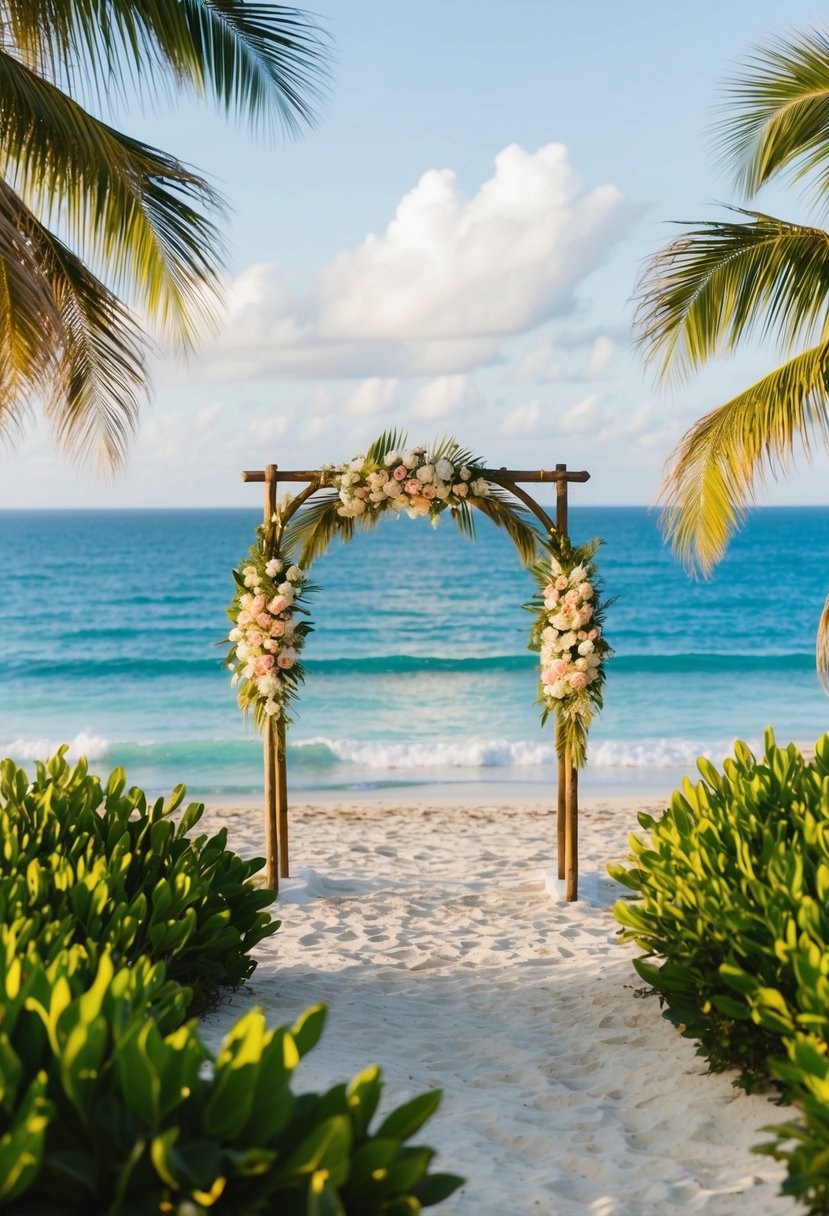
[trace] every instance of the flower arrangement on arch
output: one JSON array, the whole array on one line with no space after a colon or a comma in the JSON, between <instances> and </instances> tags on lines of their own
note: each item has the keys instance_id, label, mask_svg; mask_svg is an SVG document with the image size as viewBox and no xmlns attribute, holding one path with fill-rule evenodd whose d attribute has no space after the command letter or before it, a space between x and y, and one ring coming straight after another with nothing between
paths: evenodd
<instances>
[{"instance_id":1,"label":"flower arrangement on arch","mask_svg":"<svg viewBox=\"0 0 829 1216\"><path fill-rule=\"evenodd\" d=\"M232 672L232 684L237 687L239 704L245 713L251 712L260 728L269 718L290 720L287 713L290 702L298 695L298 685L304 681L304 670L299 660L307 635L313 631L305 604L305 596L313 590L301 566L281 558L274 528L280 518L275 515L270 527L259 526L257 543L250 548L248 558L232 573L237 589L227 613L233 624L226 640L231 644L225 664Z\"/></svg>"},{"instance_id":2,"label":"flower arrangement on arch","mask_svg":"<svg viewBox=\"0 0 829 1216\"><path fill-rule=\"evenodd\" d=\"M523 505L499 480L499 474L449 436L425 445L410 445L405 433L393 430L382 433L368 449L344 464L323 466L314 500L285 527L286 544L300 554L300 563L306 567L325 551L336 534L344 541L351 539L355 526L373 528L385 513L428 518L434 527L447 510L463 533L474 539L473 507L509 534L526 566L536 561L545 539L540 531L528 518Z\"/></svg>"},{"instance_id":3,"label":"flower arrangement on arch","mask_svg":"<svg viewBox=\"0 0 829 1216\"><path fill-rule=\"evenodd\" d=\"M585 764L588 732L593 718L602 707L606 660L613 652L602 634L607 603L600 599L601 586L594 555L602 541L595 540L582 547L574 547L568 538L552 531L548 543L549 561L538 563L532 571L539 585L539 593L526 607L537 616L530 637L530 648L540 652L539 702L542 706L542 723L552 711L556 714L557 744L567 748L573 765L579 769Z\"/></svg>"}]
</instances>

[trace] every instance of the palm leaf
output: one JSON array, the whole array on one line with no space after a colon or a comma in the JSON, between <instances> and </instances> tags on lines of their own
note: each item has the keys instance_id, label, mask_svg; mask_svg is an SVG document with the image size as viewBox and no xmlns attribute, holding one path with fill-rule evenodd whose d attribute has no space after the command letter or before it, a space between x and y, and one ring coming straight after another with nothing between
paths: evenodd
<instances>
[{"instance_id":1,"label":"palm leaf","mask_svg":"<svg viewBox=\"0 0 829 1216\"><path fill-rule=\"evenodd\" d=\"M366 453L366 460L371 463L382 465L387 454L394 451L403 452L407 447L408 440L406 432L395 428L384 432L372 443Z\"/></svg>"},{"instance_id":2,"label":"palm leaf","mask_svg":"<svg viewBox=\"0 0 829 1216\"><path fill-rule=\"evenodd\" d=\"M9 55L0 51L0 109L4 116L4 137L0 151L0 171L29 203L33 199L46 215L59 212L70 238L104 267L116 290L127 290L162 327L190 342L210 315L210 295L217 290L222 243L216 228L201 212L202 207L216 209L219 200L207 183L168 154L125 136L93 117L78 104Z\"/></svg>"},{"instance_id":3,"label":"palm leaf","mask_svg":"<svg viewBox=\"0 0 829 1216\"><path fill-rule=\"evenodd\" d=\"M470 498L470 503L493 522L495 526L505 531L512 541L524 566L531 566L537 561L539 548L544 541L541 533L517 505L515 500L501 487L490 482L488 496Z\"/></svg>"},{"instance_id":4,"label":"palm leaf","mask_svg":"<svg viewBox=\"0 0 829 1216\"><path fill-rule=\"evenodd\" d=\"M291 6L235 0L140 0L5 0L4 11L12 41L27 65L78 95L101 100L114 91L125 97L127 81L144 96L167 90L172 82L201 96L211 92L227 110L233 109L253 120L275 119L291 133L314 121L314 104L324 89L330 52L328 39L309 14Z\"/></svg>"},{"instance_id":5,"label":"palm leaf","mask_svg":"<svg viewBox=\"0 0 829 1216\"><path fill-rule=\"evenodd\" d=\"M20 406L35 393L42 399L60 444L78 457L95 451L109 468L121 463L138 417L139 403L145 387L143 335L126 308L59 239L46 229L8 186L0 182L0 254L2 258L0 313L0 366L5 372L0 399L0 425L4 431L18 427ZM4 246L11 232L11 245Z\"/></svg>"},{"instance_id":6,"label":"palm leaf","mask_svg":"<svg viewBox=\"0 0 829 1216\"><path fill-rule=\"evenodd\" d=\"M797 226L764 214L736 209L748 222L711 222L686 233L650 259L639 282L635 332L647 361L657 363L660 376L693 371L719 351L730 350L757 331L764 338L775 335L786 348L826 325L829 288L829 235L823 229Z\"/></svg>"},{"instance_id":7,"label":"palm leaf","mask_svg":"<svg viewBox=\"0 0 829 1216\"><path fill-rule=\"evenodd\" d=\"M818 674L825 689L829 692L829 597L827 597L820 617L817 636L816 657Z\"/></svg>"},{"instance_id":8,"label":"palm leaf","mask_svg":"<svg viewBox=\"0 0 829 1216\"><path fill-rule=\"evenodd\" d=\"M740 74L731 81L726 92L730 113L718 126L718 137L722 160L731 170L739 187L748 198L754 196L761 187L781 172L790 171L795 181L816 174L816 193L823 198L829 189L829 142L825 136L829 125L829 38L824 31L814 29L771 40L768 45L755 47Z\"/></svg>"},{"instance_id":9,"label":"palm leaf","mask_svg":"<svg viewBox=\"0 0 829 1216\"><path fill-rule=\"evenodd\" d=\"M766 473L789 468L794 453L795 441L799 438L808 455L814 434L826 445L829 441L829 342L800 354L700 420L685 434L670 459L660 498L664 505L661 524L666 535L686 564L708 576L725 551L732 532L743 522L747 508Z\"/></svg>"}]
</instances>

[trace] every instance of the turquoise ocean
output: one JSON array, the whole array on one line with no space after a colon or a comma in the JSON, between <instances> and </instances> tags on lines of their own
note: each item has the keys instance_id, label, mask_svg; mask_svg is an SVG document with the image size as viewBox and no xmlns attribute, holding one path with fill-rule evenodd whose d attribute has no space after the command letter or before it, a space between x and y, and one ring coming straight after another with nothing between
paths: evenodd
<instances>
[{"instance_id":1,"label":"turquoise ocean","mask_svg":"<svg viewBox=\"0 0 829 1216\"><path fill-rule=\"evenodd\" d=\"M64 741L101 771L123 763L131 782L157 791L182 781L194 792L218 796L255 795L261 785L261 744L238 710L218 644L229 628L224 611L233 591L230 573L252 543L257 511L227 510L0 512L0 753L24 762L46 755ZM290 781L293 792L442 783L548 783L553 775L552 727L541 728L536 696L536 659L525 649L531 616L521 609L534 588L505 537L482 519L473 545L445 517L434 532L423 520L385 519L376 531L334 548L314 565L316 630L305 649L308 678L290 737ZM600 557L607 595L615 596L606 631L616 653L608 669L605 711L592 730L587 786L671 788L701 751L720 759L737 736L756 744L769 724L781 739L812 743L829 725L829 705L814 672L814 635L829 581L829 508L758 509L710 583L692 582L661 542L655 514L639 508L576 508L570 522L575 539L605 538Z\"/></svg>"}]
</instances>

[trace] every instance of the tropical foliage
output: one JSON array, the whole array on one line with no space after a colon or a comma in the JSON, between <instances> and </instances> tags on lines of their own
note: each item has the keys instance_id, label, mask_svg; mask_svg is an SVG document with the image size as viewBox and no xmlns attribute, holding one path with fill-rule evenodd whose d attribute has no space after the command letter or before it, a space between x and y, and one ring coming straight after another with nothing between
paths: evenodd
<instances>
[{"instance_id":1,"label":"tropical foliage","mask_svg":"<svg viewBox=\"0 0 829 1216\"><path fill-rule=\"evenodd\" d=\"M534 566L531 571L539 587L538 595L525 607L536 616L530 637L530 649L539 651L541 667L538 694L544 723L551 711L556 714L556 747L559 755L567 754L573 767L582 768L586 762L588 733L595 714L602 709L605 678L605 662L612 652L602 633L608 601L601 601L601 585L595 555L602 541L597 540L576 548L566 536L552 531L546 545L550 554L549 559Z\"/></svg>"},{"instance_id":2,"label":"tropical foliage","mask_svg":"<svg viewBox=\"0 0 829 1216\"><path fill-rule=\"evenodd\" d=\"M197 803L181 811L183 788L149 806L141 790L126 790L122 772L116 770L104 787L86 772L85 761L71 770L61 752L30 777L7 760L0 765L0 1009L0 1208L16 1216L52 1212L133 1216L167 1212L193 1216L215 1210L232 1216L280 1211L298 1216L393 1216L438 1203L458 1188L459 1178L429 1172L433 1151L407 1145L440 1102L438 1090L417 1096L371 1127L381 1090L379 1069L368 1068L351 1082L321 1093L293 1094L291 1074L322 1033L325 1012L318 1005L289 1028L268 1029L260 1009L237 1020L214 1056L186 1015L224 984L237 984L252 972L251 946L279 927L261 910L274 896L249 881L262 861L244 862L226 849L225 835L188 837L203 811Z\"/></svg>"},{"instance_id":3,"label":"tropical foliage","mask_svg":"<svg viewBox=\"0 0 829 1216\"><path fill-rule=\"evenodd\" d=\"M763 755L758 758L741 742L720 772L705 758L697 762L703 780L694 786L687 778L660 819L639 815L646 837L632 837L629 865L611 867L611 874L635 894L615 906L621 940L634 942L643 953L633 963L642 979L659 993L667 1016L687 1037L697 1040L712 1069L739 1068L741 1083L748 1088L775 1078L786 1098L798 1100L799 1119L774 1128L776 1140L762 1149L787 1161L791 1173L784 1190L805 1199L814 1213L829 1212L829 1121L827 1115L829 1032L829 734L817 742L814 760L807 760L793 745L779 748L768 731Z\"/></svg>"},{"instance_id":4,"label":"tropical foliage","mask_svg":"<svg viewBox=\"0 0 829 1216\"><path fill-rule=\"evenodd\" d=\"M255 962L249 955L255 945L280 927L265 910L274 900L273 892L254 885L251 877L265 864L261 859L246 861L227 849L227 832L189 837L204 812L202 804L192 803L182 810L186 789L179 785L169 798L150 802L139 788L126 789L124 770L116 769L105 784L88 772L85 758L71 768L62 749L46 763L38 763L33 779L9 759L0 762L0 833L4 850L0 864L0 921L13 927L19 953L46 962L77 945L76 966L92 976L104 950L126 966L141 957L166 963L168 978L187 988L199 1008L213 1002L221 986L238 986L253 973Z\"/></svg>"},{"instance_id":5,"label":"tropical foliage","mask_svg":"<svg viewBox=\"0 0 829 1216\"><path fill-rule=\"evenodd\" d=\"M661 378L693 374L712 358L734 350L754 337L781 347L787 361L695 423L672 454L661 493L664 529L682 558L707 576L724 554L732 532L740 525L766 475L789 469L798 450L829 447L829 234L821 227L800 225L740 206L727 219L693 224L648 262L640 284L636 328L646 361L655 366ZM730 114L719 126L720 150L744 199L751 200L764 185L781 176L808 183L819 206L825 208L829 192L829 37L817 29L758 47L729 90ZM829 688L829 597L818 626L818 670Z\"/></svg>"},{"instance_id":6,"label":"tropical foliage","mask_svg":"<svg viewBox=\"0 0 829 1216\"><path fill-rule=\"evenodd\" d=\"M105 466L121 462L148 385L146 358L149 340L136 316L187 348L215 313L223 240L216 224L222 201L205 179L175 156L120 132L92 112L103 103L175 90L214 99L223 110L293 131L313 119L312 106L325 73L326 43L311 19L292 7L239 0L159 0L138 4L112 0L96 4L74 0L4 0L0 5L0 107L4 116L0 153L0 435L13 439L24 425L31 403L40 402L61 444L77 457L94 453Z\"/></svg>"}]
</instances>

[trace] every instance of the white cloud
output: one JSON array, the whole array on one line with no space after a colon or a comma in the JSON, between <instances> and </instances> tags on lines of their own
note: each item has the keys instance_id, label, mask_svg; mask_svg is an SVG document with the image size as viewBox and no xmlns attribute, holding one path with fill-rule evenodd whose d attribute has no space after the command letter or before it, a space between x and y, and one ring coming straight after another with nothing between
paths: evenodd
<instances>
[{"instance_id":1,"label":"white cloud","mask_svg":"<svg viewBox=\"0 0 829 1216\"><path fill-rule=\"evenodd\" d=\"M591 392L565 412L559 420L559 427L567 433L577 433L585 431L595 426L598 420L598 408L599 398L597 394Z\"/></svg>"},{"instance_id":2,"label":"white cloud","mask_svg":"<svg viewBox=\"0 0 829 1216\"><path fill-rule=\"evenodd\" d=\"M583 372L583 378L587 380L599 378L607 369L616 351L615 343L604 334L595 339Z\"/></svg>"},{"instance_id":3,"label":"white cloud","mask_svg":"<svg viewBox=\"0 0 829 1216\"><path fill-rule=\"evenodd\" d=\"M504 418L501 425L502 434L510 436L532 433L536 430L540 417L540 406L537 400L522 404L509 412Z\"/></svg>"},{"instance_id":4,"label":"white cloud","mask_svg":"<svg viewBox=\"0 0 829 1216\"><path fill-rule=\"evenodd\" d=\"M227 320L218 341L201 356L202 369L215 378L234 380L288 373L295 376L390 377L461 373L497 360L503 340L575 311L578 286L601 262L637 214L614 185L584 189L562 144L549 144L532 153L512 144L496 156L494 173L472 197L461 193L452 170L429 170L402 199L384 232L368 235L356 249L342 251L321 271L311 288L295 291L275 264L262 263L244 270L227 288Z\"/></svg>"},{"instance_id":5,"label":"white cloud","mask_svg":"<svg viewBox=\"0 0 829 1216\"><path fill-rule=\"evenodd\" d=\"M381 413L391 405L394 399L398 382L396 378L388 378L372 377L362 381L346 401L345 410L350 415L363 416Z\"/></svg>"},{"instance_id":6,"label":"white cloud","mask_svg":"<svg viewBox=\"0 0 829 1216\"><path fill-rule=\"evenodd\" d=\"M410 411L414 417L432 419L451 415L464 403L469 400L467 376L463 375L447 375L435 379L418 389L413 398Z\"/></svg>"}]
</instances>

